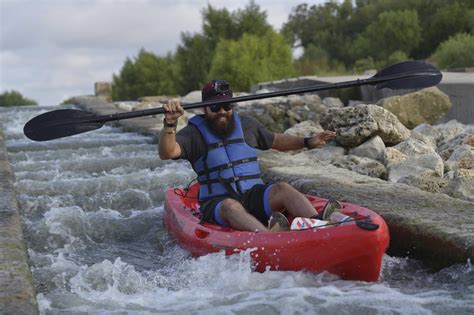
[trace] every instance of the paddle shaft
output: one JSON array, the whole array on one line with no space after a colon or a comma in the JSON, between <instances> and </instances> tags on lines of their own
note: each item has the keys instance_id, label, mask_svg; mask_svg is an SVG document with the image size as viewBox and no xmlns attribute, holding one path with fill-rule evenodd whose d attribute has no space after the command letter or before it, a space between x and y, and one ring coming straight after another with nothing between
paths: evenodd
<instances>
[{"instance_id":1,"label":"paddle shaft","mask_svg":"<svg viewBox=\"0 0 474 315\"><path fill-rule=\"evenodd\" d=\"M423 76L436 75L436 73L426 71L428 72L421 72L405 73L401 75L396 75L380 77L373 77L366 79L360 79L338 83L331 83L318 85L271 92L234 97L230 100L232 103L248 101L282 96L286 96L294 94L300 94L325 90L329 90L369 85L373 85L394 80L418 76ZM91 122L104 123L110 121L120 120L160 114L164 114L166 111L162 108L155 108L145 110L122 113L118 113L107 115L98 116L84 121ZM192 103L183 105L184 110L204 107L214 105L229 103L229 99Z\"/></svg>"}]
</instances>

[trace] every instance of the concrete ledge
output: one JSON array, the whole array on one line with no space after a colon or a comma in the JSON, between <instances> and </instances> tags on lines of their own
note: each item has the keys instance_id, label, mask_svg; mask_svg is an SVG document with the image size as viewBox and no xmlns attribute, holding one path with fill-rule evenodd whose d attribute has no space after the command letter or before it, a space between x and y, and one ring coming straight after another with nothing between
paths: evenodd
<instances>
[{"instance_id":1,"label":"concrete ledge","mask_svg":"<svg viewBox=\"0 0 474 315\"><path fill-rule=\"evenodd\" d=\"M457 263L466 263L467 259L474 260L474 203L450 197L446 195L428 192L403 184L396 184L366 176L330 165L323 165L311 160L307 165L294 165L291 160L291 156L270 151L262 153L260 160L263 170L263 177L265 181L284 181L290 183L300 191L309 194L314 194L325 197L334 197L339 200L361 205L371 209L382 215L389 227L390 233L390 245L388 254L398 256L406 256L419 259L435 269L439 269Z\"/></svg>"},{"instance_id":2,"label":"concrete ledge","mask_svg":"<svg viewBox=\"0 0 474 315\"><path fill-rule=\"evenodd\" d=\"M27 249L23 235L20 215L13 183L13 174L10 167L2 133L0 131L0 314L38 314L38 307L30 267L28 261Z\"/></svg>"}]
</instances>

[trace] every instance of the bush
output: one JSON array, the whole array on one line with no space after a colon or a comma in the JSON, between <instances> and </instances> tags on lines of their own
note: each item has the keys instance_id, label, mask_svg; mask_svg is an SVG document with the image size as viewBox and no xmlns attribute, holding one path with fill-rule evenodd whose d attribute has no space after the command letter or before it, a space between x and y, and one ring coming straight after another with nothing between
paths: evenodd
<instances>
[{"instance_id":1,"label":"bush","mask_svg":"<svg viewBox=\"0 0 474 315\"><path fill-rule=\"evenodd\" d=\"M10 92L6 91L2 94L0 94L0 106L7 107L11 106L28 105L37 105L37 102L33 100L24 97L18 92L14 90Z\"/></svg>"},{"instance_id":2,"label":"bush","mask_svg":"<svg viewBox=\"0 0 474 315\"><path fill-rule=\"evenodd\" d=\"M439 67L444 68L474 67L474 36L470 34L464 33L460 33L451 37L447 40L441 43L438 47L435 53L431 58L432 61L436 63Z\"/></svg>"},{"instance_id":3,"label":"bush","mask_svg":"<svg viewBox=\"0 0 474 315\"><path fill-rule=\"evenodd\" d=\"M346 71L344 64L335 60L330 58L329 54L323 49L320 47L311 44L306 48L305 48L303 56L293 62L298 76L319 75L324 75L339 74L347 72Z\"/></svg>"},{"instance_id":4,"label":"bush","mask_svg":"<svg viewBox=\"0 0 474 315\"><path fill-rule=\"evenodd\" d=\"M210 79L223 79L228 80L236 91L247 91L253 84L266 81L282 79L294 75L294 70L292 62L291 50L282 36L270 30L266 35L261 37L255 35L245 34L238 40L221 40L217 46L210 72Z\"/></svg>"},{"instance_id":5,"label":"bush","mask_svg":"<svg viewBox=\"0 0 474 315\"><path fill-rule=\"evenodd\" d=\"M141 49L137 57L133 60L127 59L119 74L113 76L113 81L112 96L113 100L118 101L137 100L139 97L157 95L171 95L176 94L176 68L173 62L173 56L159 57L152 53Z\"/></svg>"}]
</instances>

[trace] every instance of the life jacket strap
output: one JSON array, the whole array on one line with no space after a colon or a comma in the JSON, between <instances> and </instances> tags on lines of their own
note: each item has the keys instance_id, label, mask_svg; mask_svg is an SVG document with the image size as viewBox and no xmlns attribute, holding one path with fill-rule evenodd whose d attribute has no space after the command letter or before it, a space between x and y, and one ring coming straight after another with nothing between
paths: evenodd
<instances>
[{"instance_id":1,"label":"life jacket strap","mask_svg":"<svg viewBox=\"0 0 474 315\"><path fill-rule=\"evenodd\" d=\"M260 178L260 175L258 174L252 174L254 175L250 175L236 176L228 178L224 178L220 177L216 179L209 179L209 182L206 178L205 180L199 180L198 182L201 184L207 184L208 182L211 184L220 183L234 183L239 181L242 180L256 179Z\"/></svg>"},{"instance_id":2,"label":"life jacket strap","mask_svg":"<svg viewBox=\"0 0 474 315\"><path fill-rule=\"evenodd\" d=\"M227 169L234 167L234 166L246 163L257 161L257 157L249 157L251 158L247 158L231 162L221 165L211 168L205 168L205 170L196 173L199 177L200 176L211 173L215 171Z\"/></svg>"},{"instance_id":3,"label":"life jacket strap","mask_svg":"<svg viewBox=\"0 0 474 315\"><path fill-rule=\"evenodd\" d=\"M207 145L207 147L208 151L214 149L221 147L222 147L229 144L243 143L246 141L242 138L233 138L235 139L231 139L227 140L225 139L218 142L211 143Z\"/></svg>"}]
</instances>

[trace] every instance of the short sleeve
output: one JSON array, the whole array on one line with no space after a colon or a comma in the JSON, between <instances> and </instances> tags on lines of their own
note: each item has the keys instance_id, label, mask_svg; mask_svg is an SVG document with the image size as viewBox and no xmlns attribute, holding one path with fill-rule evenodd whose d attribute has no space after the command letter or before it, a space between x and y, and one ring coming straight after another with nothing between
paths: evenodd
<instances>
[{"instance_id":1,"label":"short sleeve","mask_svg":"<svg viewBox=\"0 0 474 315\"><path fill-rule=\"evenodd\" d=\"M262 150L266 150L271 149L274 141L275 134L266 128L255 118L246 114L241 116L242 127L244 131L244 135L246 143L251 146L258 149Z\"/></svg>"}]
</instances>

